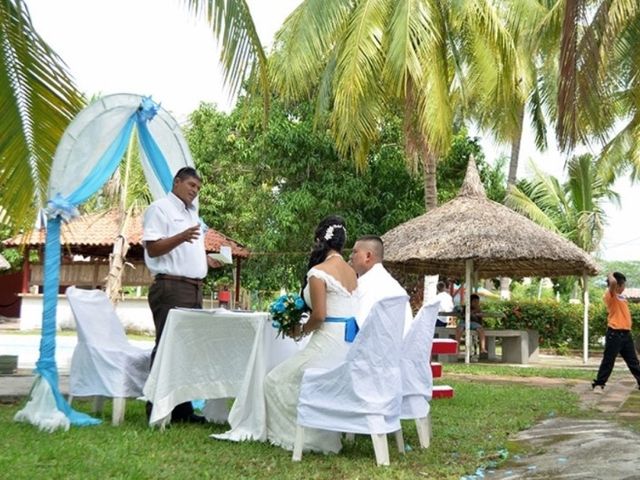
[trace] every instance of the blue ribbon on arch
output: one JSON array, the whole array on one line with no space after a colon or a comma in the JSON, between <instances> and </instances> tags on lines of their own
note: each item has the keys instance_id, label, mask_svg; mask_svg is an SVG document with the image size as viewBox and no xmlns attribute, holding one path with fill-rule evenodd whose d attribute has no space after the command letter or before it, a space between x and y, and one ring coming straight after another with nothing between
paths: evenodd
<instances>
[{"instance_id":1,"label":"blue ribbon on arch","mask_svg":"<svg viewBox=\"0 0 640 480\"><path fill-rule=\"evenodd\" d=\"M76 206L83 203L100 188L113 175L125 152L134 124L138 127L142 146L151 164L153 171L166 191L171 190L172 178L166 159L148 129L147 123L154 118L160 107L148 97L144 97L139 108L129 117L118 135L99 159L94 167L81 184L65 198L58 192L48 201L45 211L47 215L47 238L45 246L43 316L40 352L35 371L49 383L56 402L57 408L65 414L73 425L95 425L102 421L72 409L59 391L57 368L55 358L56 317L60 269L60 227L62 221L68 221L78 215Z\"/></svg>"},{"instance_id":2,"label":"blue ribbon on arch","mask_svg":"<svg viewBox=\"0 0 640 480\"><path fill-rule=\"evenodd\" d=\"M54 197L47 202L47 207L44 209L46 214L47 218L54 218L58 217L67 222L79 215L79 213L75 205L64 198L58 192Z\"/></svg>"},{"instance_id":3,"label":"blue ribbon on arch","mask_svg":"<svg viewBox=\"0 0 640 480\"><path fill-rule=\"evenodd\" d=\"M154 174L159 181L164 191L168 192L172 189L173 177L169 169L168 164L161 150L153 138L148 128L147 123L153 119L159 110L160 105L156 103L149 97L144 97L135 115L137 124L140 143L149 161Z\"/></svg>"}]
</instances>

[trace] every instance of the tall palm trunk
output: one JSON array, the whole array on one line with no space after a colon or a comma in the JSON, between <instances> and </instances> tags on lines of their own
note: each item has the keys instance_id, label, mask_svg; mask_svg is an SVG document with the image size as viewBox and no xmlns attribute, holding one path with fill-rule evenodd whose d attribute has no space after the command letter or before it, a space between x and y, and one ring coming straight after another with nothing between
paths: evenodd
<instances>
[{"instance_id":1,"label":"tall palm trunk","mask_svg":"<svg viewBox=\"0 0 640 480\"><path fill-rule=\"evenodd\" d=\"M508 179L508 185L513 185L516 183L521 143L523 132L524 112L525 114L524 105L523 103L519 108L516 127L512 140Z\"/></svg>"},{"instance_id":2,"label":"tall palm trunk","mask_svg":"<svg viewBox=\"0 0 640 480\"><path fill-rule=\"evenodd\" d=\"M424 192L425 206L427 211L436 208L438 203L437 196L436 170L437 166L437 158L429 148L425 141L422 149L421 160L423 168L424 178Z\"/></svg>"},{"instance_id":3,"label":"tall palm trunk","mask_svg":"<svg viewBox=\"0 0 640 480\"><path fill-rule=\"evenodd\" d=\"M415 96L414 85L410 77L408 78L404 103L404 118L403 125L405 140L405 152L408 160L413 169L421 168L423 172L425 212L437 207L437 189L436 178L437 158L430 148L428 142L423 133L416 128L416 122L415 113L417 109L415 102Z\"/></svg>"}]
</instances>

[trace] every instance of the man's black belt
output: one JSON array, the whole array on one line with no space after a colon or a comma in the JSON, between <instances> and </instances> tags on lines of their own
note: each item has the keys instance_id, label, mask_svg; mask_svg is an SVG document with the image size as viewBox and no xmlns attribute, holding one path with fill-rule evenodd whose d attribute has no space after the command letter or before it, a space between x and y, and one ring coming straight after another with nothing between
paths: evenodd
<instances>
[{"instance_id":1,"label":"man's black belt","mask_svg":"<svg viewBox=\"0 0 640 480\"><path fill-rule=\"evenodd\" d=\"M154 279L161 280L169 280L182 282L191 284L200 287L204 284L202 279L198 279L181 276L172 275L166 274L157 274Z\"/></svg>"}]
</instances>

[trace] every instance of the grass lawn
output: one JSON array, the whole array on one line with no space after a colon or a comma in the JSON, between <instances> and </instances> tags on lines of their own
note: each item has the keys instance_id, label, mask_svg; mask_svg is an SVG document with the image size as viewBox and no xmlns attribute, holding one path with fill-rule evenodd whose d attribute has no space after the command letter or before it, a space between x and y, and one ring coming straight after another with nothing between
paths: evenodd
<instances>
[{"instance_id":1,"label":"grass lawn","mask_svg":"<svg viewBox=\"0 0 640 480\"><path fill-rule=\"evenodd\" d=\"M7 330L2 332L3 335L11 335L34 336L40 336L42 331L38 330L29 330L25 331L15 330ZM146 334L143 333L127 332L127 337L129 340L148 341L154 341L154 335ZM77 335L77 331L64 329L65 330L58 330L55 336L76 337Z\"/></svg>"},{"instance_id":2,"label":"grass lawn","mask_svg":"<svg viewBox=\"0 0 640 480\"><path fill-rule=\"evenodd\" d=\"M389 437L391 467L376 468L371 440L367 437L357 435L355 445L345 445L340 455L305 454L301 463L292 463L290 452L262 443L251 442L235 443L208 439L208 434L225 431L226 426L174 425L164 432L147 428L142 402L128 401L124 425L117 427L110 426L110 402L106 403L103 425L83 428L73 427L67 432L41 433L31 425L15 423L12 419L20 405L0 405L0 427L3 439L0 454L0 478L15 479L51 478L80 479L93 478L140 479L150 478L185 479L197 478L244 479L371 479L458 479L463 475L473 473L477 467L497 462L510 447L508 436L551 416L580 416L577 397L565 387L541 388L533 380L531 384L495 384L450 378L446 381L456 389L454 399L432 401L432 422L433 436L429 450L419 450L416 431L412 421L403 423L405 443L414 448L402 456L396 451L393 436ZM73 404L79 410L90 411L90 402Z\"/></svg>"},{"instance_id":3,"label":"grass lawn","mask_svg":"<svg viewBox=\"0 0 640 480\"><path fill-rule=\"evenodd\" d=\"M444 367L446 374L455 374L476 375L480 376L485 375L519 377L531 377L560 378L591 381L597 372L597 367L591 368L574 368L552 367L525 367L478 363L474 364L452 363L447 363Z\"/></svg>"}]
</instances>

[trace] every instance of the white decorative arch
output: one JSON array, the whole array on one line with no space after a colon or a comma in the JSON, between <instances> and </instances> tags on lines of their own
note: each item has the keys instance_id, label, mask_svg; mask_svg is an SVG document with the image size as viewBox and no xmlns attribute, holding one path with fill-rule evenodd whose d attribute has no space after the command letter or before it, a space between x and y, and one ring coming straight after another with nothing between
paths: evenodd
<instances>
[{"instance_id":1,"label":"white decorative arch","mask_svg":"<svg viewBox=\"0 0 640 480\"><path fill-rule=\"evenodd\" d=\"M39 358L36 364L36 376L29 403L15 415L15 420L31 423L44 430L51 431L60 428L68 429L70 425L94 425L101 421L72 409L59 391L57 367L55 360L56 314L60 264L60 225L62 221L71 221L77 214L77 208L102 187L115 171L123 157L134 128L138 130L142 167L153 197L160 198L170 190L175 172L185 166L193 166L193 160L179 126L171 114L150 98L132 94L114 94L97 99L78 114L65 131L55 153L47 193L47 204L44 210L47 220L47 236L45 248L43 316Z\"/></svg>"}]
</instances>

